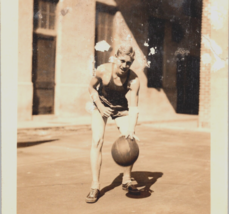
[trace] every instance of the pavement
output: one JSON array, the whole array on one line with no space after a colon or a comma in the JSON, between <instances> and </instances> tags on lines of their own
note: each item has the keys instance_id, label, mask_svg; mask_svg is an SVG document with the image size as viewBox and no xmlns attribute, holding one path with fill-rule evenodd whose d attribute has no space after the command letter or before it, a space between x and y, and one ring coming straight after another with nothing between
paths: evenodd
<instances>
[{"instance_id":1,"label":"pavement","mask_svg":"<svg viewBox=\"0 0 229 214\"><path fill-rule=\"evenodd\" d=\"M133 168L132 177L135 179L134 184L141 190L141 194L137 197L124 192L121 187L122 168L115 164L111 155L111 146L120 134L114 125L108 125L106 128L105 140L103 148L103 162L101 174L101 187L102 197L94 204L89 204L85 203L85 198L89 191L91 180L90 159L89 159L91 140L91 131L89 126L74 126L58 127L50 129L19 129L18 134L18 147L17 151L18 159L18 186L18 202L17 206L18 210L17 214L71 214L75 213L124 214L128 213L159 214L210 214L210 133L199 129L185 129L183 122L176 128L168 128L149 123L136 126L136 133L140 140L139 144L140 152L139 157Z\"/></svg>"},{"instance_id":2,"label":"pavement","mask_svg":"<svg viewBox=\"0 0 229 214\"><path fill-rule=\"evenodd\" d=\"M18 129L19 131L24 130L28 130L35 129L33 130L46 129L58 129L56 128L62 129L69 128L71 129L72 127L77 128L86 127L90 128L91 124L91 116L89 113L87 116L67 117L59 117L52 115L44 115L34 116L33 115L32 120L26 121L18 121ZM157 120L151 121L153 120L147 120L147 118L139 118L138 123L139 125L146 124L152 127L158 128L167 129L186 130L191 131L210 132L210 129L198 127L198 115L191 115L177 114L174 118L166 119L157 121ZM107 123L108 126L116 124L113 120L109 119Z\"/></svg>"}]
</instances>

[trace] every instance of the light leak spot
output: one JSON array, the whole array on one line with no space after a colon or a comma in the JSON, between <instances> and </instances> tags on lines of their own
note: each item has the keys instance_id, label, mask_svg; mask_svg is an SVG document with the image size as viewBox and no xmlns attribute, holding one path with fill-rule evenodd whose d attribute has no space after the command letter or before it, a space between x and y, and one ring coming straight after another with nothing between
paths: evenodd
<instances>
[{"instance_id":1,"label":"light leak spot","mask_svg":"<svg viewBox=\"0 0 229 214\"><path fill-rule=\"evenodd\" d=\"M202 41L205 47L211 50L212 54L213 55L215 60L214 61L214 65L212 61L212 71L215 72L221 69L222 68L224 68L227 62L228 58L223 58L219 56L223 53L222 49L214 40L210 39L209 35L203 35L203 41Z\"/></svg>"},{"instance_id":2,"label":"light leak spot","mask_svg":"<svg viewBox=\"0 0 229 214\"><path fill-rule=\"evenodd\" d=\"M211 59L212 60L210 55L208 53L204 53L201 57L201 59L203 63L203 64L207 64L211 63Z\"/></svg>"},{"instance_id":3,"label":"light leak spot","mask_svg":"<svg viewBox=\"0 0 229 214\"><path fill-rule=\"evenodd\" d=\"M85 108L88 113L92 113L95 108L94 104L92 102L88 101L86 104Z\"/></svg>"},{"instance_id":4,"label":"light leak spot","mask_svg":"<svg viewBox=\"0 0 229 214\"><path fill-rule=\"evenodd\" d=\"M129 83L131 84L135 84L136 83L136 79L132 79L134 80L130 80Z\"/></svg>"},{"instance_id":5,"label":"light leak spot","mask_svg":"<svg viewBox=\"0 0 229 214\"><path fill-rule=\"evenodd\" d=\"M181 55L182 57L187 56L190 52L190 51L183 48L179 48L175 51L174 55L175 53L175 56Z\"/></svg>"},{"instance_id":6,"label":"light leak spot","mask_svg":"<svg viewBox=\"0 0 229 214\"><path fill-rule=\"evenodd\" d=\"M115 62L114 61L114 56L109 57L109 60L107 60L111 63Z\"/></svg>"},{"instance_id":7,"label":"light leak spot","mask_svg":"<svg viewBox=\"0 0 229 214\"><path fill-rule=\"evenodd\" d=\"M97 51L102 51L100 52L108 51L110 49L110 45L104 40L101 41L97 43L96 42L95 49Z\"/></svg>"},{"instance_id":8,"label":"light leak spot","mask_svg":"<svg viewBox=\"0 0 229 214\"><path fill-rule=\"evenodd\" d=\"M129 42L130 41L132 40L131 35L128 34L126 38Z\"/></svg>"}]
</instances>

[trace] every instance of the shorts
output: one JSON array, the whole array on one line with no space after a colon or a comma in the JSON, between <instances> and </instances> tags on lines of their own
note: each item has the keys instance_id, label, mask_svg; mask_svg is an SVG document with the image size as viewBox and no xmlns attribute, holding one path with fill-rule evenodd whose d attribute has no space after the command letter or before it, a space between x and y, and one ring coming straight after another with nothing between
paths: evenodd
<instances>
[{"instance_id":1,"label":"shorts","mask_svg":"<svg viewBox=\"0 0 229 214\"><path fill-rule=\"evenodd\" d=\"M119 117L126 116L128 116L129 112L128 110L114 110L114 112L110 115L113 120ZM99 111L95 103L93 103L94 108L92 109L95 110L97 109ZM110 106L105 106L108 107Z\"/></svg>"}]
</instances>

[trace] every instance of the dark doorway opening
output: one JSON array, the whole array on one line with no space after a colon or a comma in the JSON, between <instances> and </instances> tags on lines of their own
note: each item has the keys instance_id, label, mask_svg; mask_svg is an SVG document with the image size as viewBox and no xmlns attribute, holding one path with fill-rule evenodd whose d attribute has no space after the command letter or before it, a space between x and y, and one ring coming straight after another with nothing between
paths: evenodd
<instances>
[{"instance_id":1,"label":"dark doorway opening","mask_svg":"<svg viewBox=\"0 0 229 214\"><path fill-rule=\"evenodd\" d=\"M195 56L184 56L186 57L182 57L178 58L177 63L177 113L196 114L198 114L199 106L199 78L200 62L200 58Z\"/></svg>"},{"instance_id":2,"label":"dark doorway opening","mask_svg":"<svg viewBox=\"0 0 229 214\"><path fill-rule=\"evenodd\" d=\"M108 44L112 45L113 22L115 14L117 11L117 7L111 6L109 6L105 4L99 3L97 1L96 6L96 10L95 29L95 44L98 42L105 40ZM95 67L108 62L111 55L112 48L111 46L109 50L104 52L98 51L95 50Z\"/></svg>"},{"instance_id":3,"label":"dark doorway opening","mask_svg":"<svg viewBox=\"0 0 229 214\"><path fill-rule=\"evenodd\" d=\"M52 114L54 113L54 99L55 77L55 65L56 33L56 12L58 0L34 0L33 35L33 58L32 71L33 93L33 115Z\"/></svg>"},{"instance_id":4,"label":"dark doorway opening","mask_svg":"<svg viewBox=\"0 0 229 214\"><path fill-rule=\"evenodd\" d=\"M164 32L164 20L155 17L151 17L149 20L149 38L148 45L149 43L149 48L148 53L151 55L148 55L148 61L150 62L150 66L147 71L148 87L158 88L162 88L163 67L163 52ZM151 48L154 48L155 52L154 54L150 54L151 52Z\"/></svg>"},{"instance_id":5,"label":"dark doorway opening","mask_svg":"<svg viewBox=\"0 0 229 214\"><path fill-rule=\"evenodd\" d=\"M56 44L55 37L47 36L40 35L34 34L33 41L33 69L32 73L33 91L33 115L46 114L54 114L54 98L55 76L55 46Z\"/></svg>"}]
</instances>

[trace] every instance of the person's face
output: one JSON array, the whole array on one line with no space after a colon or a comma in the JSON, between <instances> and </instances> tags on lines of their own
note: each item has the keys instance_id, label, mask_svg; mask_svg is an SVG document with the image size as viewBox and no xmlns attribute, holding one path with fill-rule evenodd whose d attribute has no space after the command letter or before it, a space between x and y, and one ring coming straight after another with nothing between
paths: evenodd
<instances>
[{"instance_id":1,"label":"person's face","mask_svg":"<svg viewBox=\"0 0 229 214\"><path fill-rule=\"evenodd\" d=\"M133 61L132 60L130 56L126 55L121 55L117 57L118 59L118 60L117 64L119 69L118 70L118 74L121 75L125 75L128 71L130 69L130 65L131 66Z\"/></svg>"}]
</instances>

